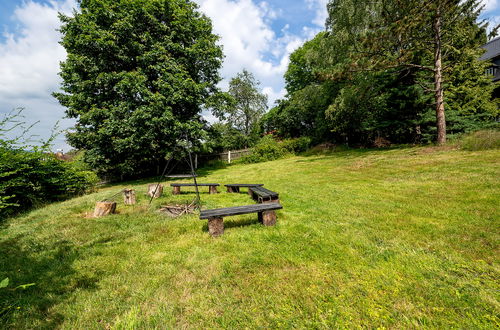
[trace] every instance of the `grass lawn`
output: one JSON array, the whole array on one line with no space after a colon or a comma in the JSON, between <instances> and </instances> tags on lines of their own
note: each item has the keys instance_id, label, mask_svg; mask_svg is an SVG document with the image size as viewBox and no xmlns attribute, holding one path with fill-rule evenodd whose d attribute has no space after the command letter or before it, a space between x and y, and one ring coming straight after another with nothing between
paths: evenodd
<instances>
[{"instance_id":1,"label":"grass lawn","mask_svg":"<svg viewBox=\"0 0 500 330\"><path fill-rule=\"evenodd\" d=\"M267 188L279 192L283 210L278 211L278 224L274 227L262 227L255 214L227 217L225 235L214 240L207 232L207 222L193 215L172 219L155 212L162 203L193 199L193 192L172 197L169 186L163 196L148 209L147 181L105 187L96 193L45 207L7 221L0 228L0 280L9 276L12 286L33 282L37 284L25 290L0 290L0 328L144 328L291 327L306 328L357 327L414 328L500 328L500 267L499 263L500 223L500 150L469 152L439 148L405 148L388 150L357 150L293 157L271 162L248 165L234 165L221 169L200 171L199 182L240 183L264 183ZM86 218L84 213L92 211L95 202L126 187L135 187L139 205L126 207L119 198L118 214L96 219ZM205 186L201 195L204 209L252 204L247 193L209 195Z\"/></svg>"}]
</instances>

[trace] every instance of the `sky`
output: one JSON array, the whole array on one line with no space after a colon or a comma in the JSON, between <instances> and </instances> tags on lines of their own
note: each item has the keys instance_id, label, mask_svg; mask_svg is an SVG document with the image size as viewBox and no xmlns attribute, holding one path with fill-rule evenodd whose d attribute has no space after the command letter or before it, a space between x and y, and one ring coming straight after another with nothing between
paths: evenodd
<instances>
[{"instance_id":1,"label":"sky","mask_svg":"<svg viewBox=\"0 0 500 330\"><path fill-rule=\"evenodd\" d=\"M64 48L57 43L60 41L58 11L70 15L76 7L76 0L0 0L0 118L13 109L20 107L24 108L25 122L32 123L39 121L30 132L43 139L47 138L57 121L61 130L71 127L75 122L71 119L64 118L64 109L51 95L53 91L58 91L61 80L58 75L60 61L64 61L66 54ZM220 43L223 47L225 58L221 74L223 78L220 87L227 90L229 79L245 68L253 73L261 83L260 88L268 97L270 106L285 94L283 75L287 68L289 54L324 28L327 0L195 0L200 6L199 10L212 19L214 30L221 38ZM494 24L500 23L500 0L483 0L485 7L483 17ZM53 149L62 149L67 152L70 148L65 141L63 133L55 139ZM210 113L204 113L207 120L214 121Z\"/></svg>"}]
</instances>

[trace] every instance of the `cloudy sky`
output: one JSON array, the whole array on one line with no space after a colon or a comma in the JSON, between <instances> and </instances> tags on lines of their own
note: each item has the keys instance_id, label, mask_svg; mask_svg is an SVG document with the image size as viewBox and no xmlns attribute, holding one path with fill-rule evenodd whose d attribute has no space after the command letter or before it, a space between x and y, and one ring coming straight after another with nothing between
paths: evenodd
<instances>
[{"instance_id":1,"label":"cloudy sky","mask_svg":"<svg viewBox=\"0 0 500 330\"><path fill-rule=\"evenodd\" d=\"M57 121L62 129L72 126L72 121L64 118L64 110L51 95L52 91L57 91L60 81L58 76L59 64L65 57L65 51L58 43L60 36L57 30L59 23L57 12L70 13L76 6L76 0L0 0L0 116L17 107L25 108L24 113L28 122L40 121L32 132L45 139ZM226 88L229 79L244 68L254 73L261 84L262 91L268 95L270 105L284 94L283 74L287 68L289 54L304 42L323 29L326 13L326 0L195 0L200 6L200 10L212 19L215 32L220 36L226 58L222 72L224 80L221 87ZM485 6L484 17L493 22L500 22L500 0L484 0ZM64 136L60 135L55 142L54 148L70 149L64 141Z\"/></svg>"}]
</instances>

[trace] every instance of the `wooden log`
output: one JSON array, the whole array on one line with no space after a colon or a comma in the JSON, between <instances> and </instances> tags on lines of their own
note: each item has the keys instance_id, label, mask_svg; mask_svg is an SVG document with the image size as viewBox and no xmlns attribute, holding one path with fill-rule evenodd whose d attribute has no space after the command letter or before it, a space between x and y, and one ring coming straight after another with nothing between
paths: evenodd
<instances>
[{"instance_id":1,"label":"wooden log","mask_svg":"<svg viewBox=\"0 0 500 330\"><path fill-rule=\"evenodd\" d=\"M234 192L234 188L229 186L227 188L227 192L229 193L233 193Z\"/></svg>"},{"instance_id":2,"label":"wooden log","mask_svg":"<svg viewBox=\"0 0 500 330\"><path fill-rule=\"evenodd\" d=\"M157 198L161 197L161 196L163 192L163 185L159 184L149 184L148 187L148 195L151 197Z\"/></svg>"},{"instance_id":3,"label":"wooden log","mask_svg":"<svg viewBox=\"0 0 500 330\"><path fill-rule=\"evenodd\" d=\"M218 193L217 188L216 186L209 186L209 194L216 194Z\"/></svg>"},{"instance_id":4,"label":"wooden log","mask_svg":"<svg viewBox=\"0 0 500 330\"><path fill-rule=\"evenodd\" d=\"M124 189L123 192L124 200L124 204L127 205L132 205L136 204L136 197L135 190L131 189Z\"/></svg>"},{"instance_id":5,"label":"wooden log","mask_svg":"<svg viewBox=\"0 0 500 330\"><path fill-rule=\"evenodd\" d=\"M223 218L221 217L214 217L208 219L208 230L211 236L213 237L217 237L223 234L224 232L224 227Z\"/></svg>"},{"instance_id":6,"label":"wooden log","mask_svg":"<svg viewBox=\"0 0 500 330\"><path fill-rule=\"evenodd\" d=\"M274 226L276 223L276 218L277 220L276 213L274 210L269 210L271 211L263 211L262 214L262 221L263 225L268 226Z\"/></svg>"},{"instance_id":7,"label":"wooden log","mask_svg":"<svg viewBox=\"0 0 500 330\"><path fill-rule=\"evenodd\" d=\"M116 202L105 201L103 202L96 202L96 204L93 215L95 217L99 217L115 213L116 209Z\"/></svg>"},{"instance_id":8,"label":"wooden log","mask_svg":"<svg viewBox=\"0 0 500 330\"><path fill-rule=\"evenodd\" d=\"M173 195L179 195L181 192L180 188L181 190L181 187L179 186L174 186L172 192Z\"/></svg>"}]
</instances>

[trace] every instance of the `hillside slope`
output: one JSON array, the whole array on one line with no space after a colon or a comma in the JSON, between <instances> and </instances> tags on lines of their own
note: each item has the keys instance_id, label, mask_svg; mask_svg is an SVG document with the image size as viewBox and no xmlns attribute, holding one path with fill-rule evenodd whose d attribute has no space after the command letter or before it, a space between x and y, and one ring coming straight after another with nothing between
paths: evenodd
<instances>
[{"instance_id":1,"label":"hillside slope","mask_svg":"<svg viewBox=\"0 0 500 330\"><path fill-rule=\"evenodd\" d=\"M14 285L35 282L36 286L21 290L0 292L0 327L122 328L127 327L314 327L319 328L364 326L405 328L419 326L437 327L492 328L500 325L499 281L500 197L500 150L469 152L436 148L411 148L379 151L350 151L286 159L250 165L234 165L223 169L200 171L199 181L226 183L261 183L279 193L284 209L278 212L278 224L274 227L261 227L255 214L225 218L226 232L215 240L208 235L206 223L193 215L172 219L156 212L159 205L172 201L191 200L192 192L173 197L169 191L149 209L144 195L148 182L137 182L103 188L99 192L42 208L8 221L0 229L0 279L8 276ZM96 201L132 186L138 191L138 205L126 207L119 201L118 214L98 219L85 217ZM203 188L202 199L204 209L253 203L246 193L209 195Z\"/></svg>"}]
</instances>

